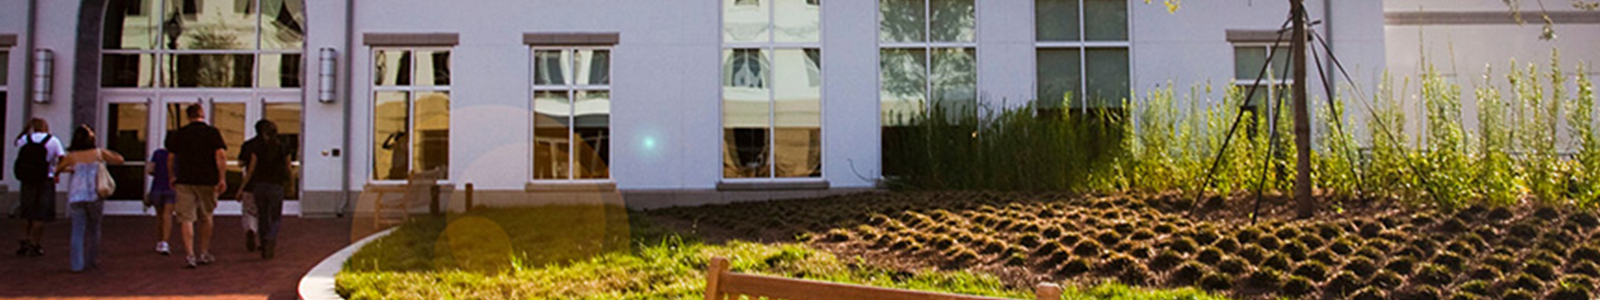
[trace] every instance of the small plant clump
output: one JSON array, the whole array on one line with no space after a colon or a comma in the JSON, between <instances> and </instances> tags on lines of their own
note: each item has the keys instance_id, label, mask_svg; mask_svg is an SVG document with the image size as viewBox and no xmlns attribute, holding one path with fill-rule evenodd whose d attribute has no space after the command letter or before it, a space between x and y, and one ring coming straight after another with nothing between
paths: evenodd
<instances>
[{"instance_id":1,"label":"small plant clump","mask_svg":"<svg viewBox=\"0 0 1600 300\"><path fill-rule=\"evenodd\" d=\"M1180 266L1170 274L1169 278L1174 285L1188 285L1197 283L1201 276L1206 275L1205 266L1195 262L1189 262Z\"/></svg>"},{"instance_id":2,"label":"small plant clump","mask_svg":"<svg viewBox=\"0 0 1600 300\"><path fill-rule=\"evenodd\" d=\"M1372 276L1368 281L1368 285L1385 289L1391 289L1399 286L1404 280L1401 276L1390 271L1386 270L1382 270Z\"/></svg>"},{"instance_id":3,"label":"small plant clump","mask_svg":"<svg viewBox=\"0 0 1600 300\"><path fill-rule=\"evenodd\" d=\"M1326 278L1328 269L1326 266L1319 262L1315 261L1306 261L1294 269L1292 273L1294 275L1312 279L1317 281L1321 281Z\"/></svg>"},{"instance_id":4,"label":"small plant clump","mask_svg":"<svg viewBox=\"0 0 1600 300\"><path fill-rule=\"evenodd\" d=\"M1183 262L1183 257L1175 251L1169 250L1164 250L1153 258L1149 260L1150 267L1156 270L1167 270Z\"/></svg>"},{"instance_id":5,"label":"small plant clump","mask_svg":"<svg viewBox=\"0 0 1600 300\"><path fill-rule=\"evenodd\" d=\"M1413 280L1424 284L1433 285L1444 285L1450 283L1454 277L1447 267L1429 263L1425 263L1412 278Z\"/></svg>"},{"instance_id":6,"label":"small plant clump","mask_svg":"<svg viewBox=\"0 0 1600 300\"><path fill-rule=\"evenodd\" d=\"M1207 264L1214 265L1221 261L1224 255L1221 250L1213 247L1207 247L1200 251L1196 256L1196 260Z\"/></svg>"},{"instance_id":7,"label":"small plant clump","mask_svg":"<svg viewBox=\"0 0 1600 300\"><path fill-rule=\"evenodd\" d=\"M1200 278L1199 285L1201 288L1209 291L1226 291L1232 289L1233 285L1233 278L1229 274L1213 272L1207 274Z\"/></svg>"},{"instance_id":8,"label":"small plant clump","mask_svg":"<svg viewBox=\"0 0 1600 300\"><path fill-rule=\"evenodd\" d=\"M1328 292L1338 295L1344 295L1362 287L1364 283L1362 278L1349 270L1340 272L1332 278L1328 280L1324 288Z\"/></svg>"},{"instance_id":9,"label":"small plant clump","mask_svg":"<svg viewBox=\"0 0 1600 300\"><path fill-rule=\"evenodd\" d=\"M1249 266L1249 263L1243 259L1235 257L1229 257L1222 260L1216 265L1218 270L1226 273L1235 274L1241 274L1248 270Z\"/></svg>"},{"instance_id":10,"label":"small plant clump","mask_svg":"<svg viewBox=\"0 0 1600 300\"><path fill-rule=\"evenodd\" d=\"M1297 276L1292 276L1283 283L1281 291L1283 295L1292 296L1301 296L1310 294L1315 292L1316 287L1312 280L1301 276L1295 275Z\"/></svg>"},{"instance_id":11,"label":"small plant clump","mask_svg":"<svg viewBox=\"0 0 1600 300\"><path fill-rule=\"evenodd\" d=\"M1532 292L1522 289L1509 289L1502 293L1499 299L1504 300L1532 300L1536 299L1536 295Z\"/></svg>"}]
</instances>

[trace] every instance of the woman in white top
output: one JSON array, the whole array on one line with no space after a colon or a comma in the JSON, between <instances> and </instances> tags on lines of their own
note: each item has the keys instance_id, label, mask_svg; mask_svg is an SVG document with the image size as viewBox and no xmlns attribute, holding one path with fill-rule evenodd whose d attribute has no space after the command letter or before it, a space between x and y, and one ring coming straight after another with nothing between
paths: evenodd
<instances>
[{"instance_id":1,"label":"woman in white top","mask_svg":"<svg viewBox=\"0 0 1600 300\"><path fill-rule=\"evenodd\" d=\"M116 152L100 148L96 144L95 133L85 124L75 129L67 154L62 158L57 167L57 173L73 173L68 185L68 214L72 222L72 231L70 255L73 272L81 272L91 268L97 268L97 258L100 244L101 221L103 217L103 199L99 194L97 180L102 164L121 164L125 160Z\"/></svg>"}]
</instances>

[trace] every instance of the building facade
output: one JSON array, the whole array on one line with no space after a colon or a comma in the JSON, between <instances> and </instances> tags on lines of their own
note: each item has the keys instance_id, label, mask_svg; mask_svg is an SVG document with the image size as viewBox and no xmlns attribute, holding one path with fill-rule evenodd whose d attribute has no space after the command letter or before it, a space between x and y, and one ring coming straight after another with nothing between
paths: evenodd
<instances>
[{"instance_id":1,"label":"building facade","mask_svg":"<svg viewBox=\"0 0 1600 300\"><path fill-rule=\"evenodd\" d=\"M1287 1L1235 1L1184 4L1175 12L1160 3L1126 0L907 0L503 1L109 0L58 1L0 0L0 99L4 99L3 134L16 136L27 116L46 118L57 136L68 136L74 124L88 124L101 132L101 143L134 159L160 146L167 131L181 125L181 106L199 103L223 132L232 157L257 120L274 120L298 151L290 212L316 216L346 212L365 186L400 184L422 175L435 176L450 199L462 200L470 183L478 204L505 205L621 200L634 208L812 196L874 189L884 172L880 138L904 116L927 113L931 107L1013 107L1039 99L1037 106L1085 110L1110 107L1153 89L1212 85L1199 99L1221 99L1225 86L1253 84L1252 70L1283 64L1286 54L1266 59L1289 13ZM1316 30L1360 81L1371 82L1386 67L1384 4L1373 1L1306 1ZM112 169L122 183L111 207L135 211L144 186L142 158ZM5 147L7 166L17 149ZM5 186L18 186L6 170Z\"/></svg>"}]
</instances>

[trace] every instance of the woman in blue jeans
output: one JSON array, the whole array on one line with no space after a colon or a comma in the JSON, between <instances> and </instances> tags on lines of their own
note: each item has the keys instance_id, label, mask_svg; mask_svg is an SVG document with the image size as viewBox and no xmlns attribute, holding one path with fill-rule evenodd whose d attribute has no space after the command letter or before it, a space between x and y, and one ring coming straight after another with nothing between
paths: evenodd
<instances>
[{"instance_id":1,"label":"woman in blue jeans","mask_svg":"<svg viewBox=\"0 0 1600 300\"><path fill-rule=\"evenodd\" d=\"M256 205L258 237L260 241L261 258L266 259L275 257L275 246L281 220L284 191L284 184L288 181L291 170L291 148L279 141L277 125L269 120L260 120L255 125L257 136L245 142L241 147L240 160L246 167L244 174L244 191L251 193Z\"/></svg>"},{"instance_id":2,"label":"woman in blue jeans","mask_svg":"<svg viewBox=\"0 0 1600 300\"><path fill-rule=\"evenodd\" d=\"M68 186L68 214L72 223L72 231L70 252L71 268L72 272L82 272L91 268L97 268L97 258L100 246L101 221L103 217L103 199L97 191L97 180L102 164L120 164L124 161L123 157L115 152L97 147L95 134L86 124L75 129L67 155L58 163L57 173L72 173Z\"/></svg>"}]
</instances>

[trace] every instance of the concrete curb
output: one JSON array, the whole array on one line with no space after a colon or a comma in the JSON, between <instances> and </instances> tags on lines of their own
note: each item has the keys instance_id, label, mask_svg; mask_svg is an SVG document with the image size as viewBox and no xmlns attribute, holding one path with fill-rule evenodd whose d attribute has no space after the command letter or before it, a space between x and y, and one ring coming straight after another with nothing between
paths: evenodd
<instances>
[{"instance_id":1,"label":"concrete curb","mask_svg":"<svg viewBox=\"0 0 1600 300\"><path fill-rule=\"evenodd\" d=\"M363 246L379 238L386 236L396 228L391 228L371 235L347 246L321 261L305 275L300 280L298 288L299 300L343 300L343 298L335 292L335 277L341 270L346 261Z\"/></svg>"}]
</instances>

